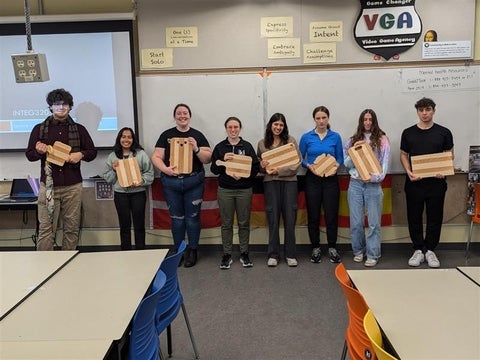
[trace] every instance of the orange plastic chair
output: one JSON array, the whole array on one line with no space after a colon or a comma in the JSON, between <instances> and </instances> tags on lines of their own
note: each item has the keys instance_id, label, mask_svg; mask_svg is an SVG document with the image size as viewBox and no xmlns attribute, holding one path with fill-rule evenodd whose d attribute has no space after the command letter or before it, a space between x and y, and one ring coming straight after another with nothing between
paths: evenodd
<instances>
[{"instance_id":1,"label":"orange plastic chair","mask_svg":"<svg viewBox=\"0 0 480 360\"><path fill-rule=\"evenodd\" d=\"M399 360L384 349L383 342L382 334L377 322L371 310L368 310L364 318L364 328L366 333L370 340L373 347L378 360Z\"/></svg>"},{"instance_id":2,"label":"orange plastic chair","mask_svg":"<svg viewBox=\"0 0 480 360\"><path fill-rule=\"evenodd\" d=\"M466 243L465 257L468 258L469 254L469 250L472 234L473 228L473 224L475 223L480 224L480 183L473 183L474 189L474 193L475 209L471 219L469 234L467 244Z\"/></svg>"},{"instance_id":3,"label":"orange plastic chair","mask_svg":"<svg viewBox=\"0 0 480 360\"><path fill-rule=\"evenodd\" d=\"M344 347L342 353L342 360L345 360L347 352L351 360L372 360L376 359L371 343L364 329L363 322L365 315L369 309L362 295L358 290L354 288L349 276L343 264L341 263L336 266L335 275L340 285L345 296L349 319L349 323L346 330Z\"/></svg>"}]
</instances>

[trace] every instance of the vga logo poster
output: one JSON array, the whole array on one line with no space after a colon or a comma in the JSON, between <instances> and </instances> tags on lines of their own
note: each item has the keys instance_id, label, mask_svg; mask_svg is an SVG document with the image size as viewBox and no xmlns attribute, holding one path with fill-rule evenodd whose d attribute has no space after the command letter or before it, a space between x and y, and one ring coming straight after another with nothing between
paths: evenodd
<instances>
[{"instance_id":1,"label":"vga logo poster","mask_svg":"<svg viewBox=\"0 0 480 360\"><path fill-rule=\"evenodd\" d=\"M374 1L360 0L361 6L361 10L356 23L354 31L354 37L359 46L365 50L388 60L393 56L404 52L410 48L416 43L420 36L422 31L422 25L421 20L415 9L415 0L392 0Z\"/></svg>"}]
</instances>

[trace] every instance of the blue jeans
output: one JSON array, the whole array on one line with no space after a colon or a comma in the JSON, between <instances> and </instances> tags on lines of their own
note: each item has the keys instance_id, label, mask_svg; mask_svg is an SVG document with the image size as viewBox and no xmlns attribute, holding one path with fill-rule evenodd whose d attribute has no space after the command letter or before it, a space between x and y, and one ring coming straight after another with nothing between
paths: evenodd
<instances>
[{"instance_id":1,"label":"blue jeans","mask_svg":"<svg viewBox=\"0 0 480 360\"><path fill-rule=\"evenodd\" d=\"M378 259L381 255L381 219L383 203L383 191L381 187L381 183L366 183L360 180L350 178L348 192L348 201L350 213L350 227L353 255L366 254L368 259ZM368 222L368 230L365 235L365 212L366 210Z\"/></svg>"},{"instance_id":2,"label":"blue jeans","mask_svg":"<svg viewBox=\"0 0 480 360\"><path fill-rule=\"evenodd\" d=\"M197 249L199 241L201 225L200 224L200 214L201 206L204 190L204 182L205 174L203 171L189 175L175 177L161 174L161 180L163 188L163 192L168 206L171 219L171 228L175 247L177 250L183 239L184 241L186 232L190 249Z\"/></svg>"}]
</instances>

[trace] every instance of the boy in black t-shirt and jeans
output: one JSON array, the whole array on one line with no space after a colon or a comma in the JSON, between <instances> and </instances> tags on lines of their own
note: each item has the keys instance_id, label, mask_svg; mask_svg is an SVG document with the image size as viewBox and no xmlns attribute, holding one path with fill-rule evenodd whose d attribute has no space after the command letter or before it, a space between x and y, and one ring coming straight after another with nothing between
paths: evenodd
<instances>
[{"instance_id":1,"label":"boy in black t-shirt and jeans","mask_svg":"<svg viewBox=\"0 0 480 360\"><path fill-rule=\"evenodd\" d=\"M421 98L415 105L419 119L418 123L404 130L401 137L401 162L406 172L405 189L407 208L407 214L409 233L413 244L414 252L408 262L408 266L417 267L426 259L429 267L436 268L440 267L440 263L434 252L435 248L439 243L443 218L444 203L447 186L445 176L439 174L434 177L422 178L413 173L410 160L411 156L431 154L447 151L453 151L453 137L451 131L447 128L433 122L436 103L430 98ZM424 237L423 230L423 212L426 208L426 229Z\"/></svg>"}]
</instances>

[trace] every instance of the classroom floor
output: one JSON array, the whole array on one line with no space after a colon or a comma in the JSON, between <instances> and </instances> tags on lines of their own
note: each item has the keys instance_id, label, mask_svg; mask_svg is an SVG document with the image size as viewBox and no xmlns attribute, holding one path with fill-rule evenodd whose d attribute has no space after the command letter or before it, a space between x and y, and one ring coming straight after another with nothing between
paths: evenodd
<instances>
[{"instance_id":1,"label":"classroom floor","mask_svg":"<svg viewBox=\"0 0 480 360\"><path fill-rule=\"evenodd\" d=\"M179 268L180 285L201 359L216 360L232 359L239 360L314 359L337 360L341 357L347 320L344 298L334 276L334 266L324 256L319 264L310 264L308 247L301 248L298 255L299 264L297 268L289 268L283 261L275 268L266 267L266 252L251 250L250 257L254 264L254 268L244 269L239 262L237 253L233 255L234 262L229 270L218 269L222 253L219 248L208 248L199 250L199 261L194 268ZM377 269L408 268L407 262L412 252L410 246L384 246L382 257L376 268L368 269L361 264L353 262L351 249L339 248L346 269L364 269L371 272ZM466 263L463 248L448 249L440 246L436 253L443 269L467 265L480 266L480 247L476 246L471 250L469 259ZM173 350L172 359L194 359L193 349L189 339L183 315L179 315L172 325L173 339ZM166 335L161 334L162 353L167 356ZM425 262L420 268L428 268Z\"/></svg>"}]
</instances>

